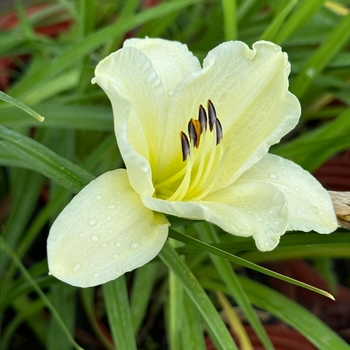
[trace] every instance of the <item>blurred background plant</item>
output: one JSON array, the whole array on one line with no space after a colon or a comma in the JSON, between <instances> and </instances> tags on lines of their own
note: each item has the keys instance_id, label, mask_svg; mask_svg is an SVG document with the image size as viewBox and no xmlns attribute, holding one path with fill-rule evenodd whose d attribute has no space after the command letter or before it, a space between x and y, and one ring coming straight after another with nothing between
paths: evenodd
<instances>
[{"instance_id":1,"label":"blurred background plant","mask_svg":"<svg viewBox=\"0 0 350 350\"><path fill-rule=\"evenodd\" d=\"M170 218L173 224L170 234L176 250L163 252L161 257L134 272L100 287L83 289L74 288L47 275L46 241L50 225L72 196L94 177L123 165L115 140L110 103L102 90L90 83L96 64L109 53L118 49L126 37L161 37L186 43L196 56L203 59L208 51L225 40L239 39L250 45L259 39L270 40L282 46L291 61L290 89L301 101L303 113L298 127L271 151L296 162L315 174L327 189L350 190L350 44L350 3L346 0L327 1L321 0L128 0L86 0L76 1L59 0L55 1L18 1L14 7L1 7L0 28L0 89L30 107L46 119L42 124L17 107L5 102L0 103L0 253L0 349L69 349L82 347L86 349L244 349L350 349L350 307L349 270L350 234L342 229L328 236L294 232L283 235L280 246L270 253L259 253L251 239L244 239L225 234L212 225ZM319 288L330 291L336 298L335 302L318 293L300 287L301 283L289 280L288 276Z\"/></svg>"}]
</instances>

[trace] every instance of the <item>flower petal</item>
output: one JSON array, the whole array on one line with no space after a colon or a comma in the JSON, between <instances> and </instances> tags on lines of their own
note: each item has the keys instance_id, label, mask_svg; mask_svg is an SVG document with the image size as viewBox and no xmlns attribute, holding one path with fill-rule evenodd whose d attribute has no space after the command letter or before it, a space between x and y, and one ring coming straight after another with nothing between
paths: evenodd
<instances>
[{"instance_id":1,"label":"flower petal","mask_svg":"<svg viewBox=\"0 0 350 350\"><path fill-rule=\"evenodd\" d=\"M269 183L275 186L284 193L287 200L289 213L288 230L298 230L307 231L314 230L320 233L329 233L333 231L337 228L337 221L331 199L329 194L322 186L312 175L295 163L275 155L267 154L249 170L244 173L238 182L243 182L248 181Z\"/></svg>"},{"instance_id":2,"label":"flower petal","mask_svg":"<svg viewBox=\"0 0 350 350\"><path fill-rule=\"evenodd\" d=\"M147 57L140 51L132 47L126 47L108 56L97 65L93 81L99 84L109 97L113 108L115 131L121 153L129 173L129 177L132 187L140 194L152 194L154 190L152 183L151 163L155 160L151 157L161 145L161 132L162 120L167 108L163 98L165 94L161 82Z\"/></svg>"},{"instance_id":3,"label":"flower petal","mask_svg":"<svg viewBox=\"0 0 350 350\"><path fill-rule=\"evenodd\" d=\"M288 91L288 78L290 67L286 54L281 52L281 48L272 43L261 41L254 44L252 49L242 42L232 41L221 44L210 52L204 61L202 70L194 72L178 86L174 93L169 117L166 123L171 123L174 130L174 136L168 138L162 157L164 160L173 152L177 152L170 147L178 147L177 131L186 129L187 120L177 116L187 116L187 118L196 118L199 104L206 105L208 98L212 101L216 109L217 116L221 122L223 131L223 144L226 151L224 164L216 187L221 188L230 184L243 172L265 155L271 145L276 143L297 124L300 114L300 105L296 97ZM178 150L178 160L182 156ZM169 173L164 168L164 174Z\"/></svg>"},{"instance_id":4,"label":"flower petal","mask_svg":"<svg viewBox=\"0 0 350 350\"><path fill-rule=\"evenodd\" d=\"M217 225L227 232L235 235L244 237L253 236L259 250L264 251L270 250L277 246L279 239L285 232L288 220L288 215L285 198L284 194L272 185L261 183L248 183L238 184L234 184L209 195L203 200L198 202L190 202L168 201L155 198L146 197L142 197L142 201L144 205L153 210L176 216L192 219L205 220Z\"/></svg>"},{"instance_id":5,"label":"flower petal","mask_svg":"<svg viewBox=\"0 0 350 350\"><path fill-rule=\"evenodd\" d=\"M133 38L125 41L124 43L124 47L133 47L143 52L152 63L152 65L158 76L161 80L165 91L170 97L176 87L180 83L182 79L194 71L200 70L201 66L198 60L188 49L187 45L178 42L155 38L147 38L143 39Z\"/></svg>"},{"instance_id":6,"label":"flower petal","mask_svg":"<svg viewBox=\"0 0 350 350\"><path fill-rule=\"evenodd\" d=\"M117 278L123 274L145 264L154 258L161 249L167 237L169 224L164 215L151 211L143 205L138 195L134 192L129 183L126 171L122 169L105 173L89 184L77 195L72 200L57 218L51 229L48 240L48 261L50 273L59 279L74 286L87 287L101 284Z\"/></svg>"}]
</instances>

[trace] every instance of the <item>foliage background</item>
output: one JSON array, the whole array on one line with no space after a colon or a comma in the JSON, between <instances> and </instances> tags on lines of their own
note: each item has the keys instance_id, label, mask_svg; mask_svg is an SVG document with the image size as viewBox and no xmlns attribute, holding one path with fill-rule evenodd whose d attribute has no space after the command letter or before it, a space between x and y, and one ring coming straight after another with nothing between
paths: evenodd
<instances>
[{"instance_id":1,"label":"foliage background","mask_svg":"<svg viewBox=\"0 0 350 350\"><path fill-rule=\"evenodd\" d=\"M247 334L255 333L266 349L284 349L271 330L275 325L287 344L299 339L296 334L283 333L288 325L304 336L298 346L306 350L311 344L319 349L349 349L347 334L350 326L348 285L350 244L348 233L341 229L329 236L292 232L284 236L279 247L269 253L257 252L251 239L240 239L222 232L214 226L172 218L171 243L167 244L157 259L138 270L101 287L82 289L73 288L47 275L46 240L51 223L74 194L95 177L109 170L123 166L114 138L111 106L102 91L90 83L95 65L109 53L119 48L126 37L161 37L184 42L201 59L214 47L225 40L239 39L250 45L258 39L270 40L282 46L289 56L292 66L290 89L301 101L303 113L299 126L271 151L298 163L311 172L315 172L329 189L350 190L348 158L343 152L350 147L350 55L349 48L350 26L349 1L296 0L187 0L139 1L59 0L28 10L18 2L14 11L18 20L9 16L0 18L0 89L33 109L46 118L42 124L17 107L4 102L0 104L0 215L1 225L0 250L0 349L69 349L81 346L87 349L211 349L207 334L218 349L236 349L218 311L225 310L225 322L235 333L241 349L258 349L253 336L248 340ZM281 292L285 288L278 280L270 281L264 273L298 284L252 263L263 264L277 270L283 267L295 268L294 276L332 292L339 300L334 303L317 294L304 294L297 289L285 297ZM332 324L323 313L307 311L310 306L331 310L343 320L341 326ZM338 175L327 161L340 154L342 161ZM285 263L291 259L307 259L323 278L319 277L304 263ZM254 332L245 325L247 320Z\"/></svg>"}]
</instances>

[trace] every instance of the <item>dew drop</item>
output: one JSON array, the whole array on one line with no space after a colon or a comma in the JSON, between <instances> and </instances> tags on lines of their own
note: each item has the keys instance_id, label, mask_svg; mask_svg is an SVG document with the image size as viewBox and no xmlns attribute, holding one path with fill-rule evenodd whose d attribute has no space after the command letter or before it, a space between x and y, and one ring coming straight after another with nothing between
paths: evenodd
<instances>
[{"instance_id":1,"label":"dew drop","mask_svg":"<svg viewBox=\"0 0 350 350\"><path fill-rule=\"evenodd\" d=\"M121 243L120 242L116 242L115 246L117 247L121 247Z\"/></svg>"},{"instance_id":2,"label":"dew drop","mask_svg":"<svg viewBox=\"0 0 350 350\"><path fill-rule=\"evenodd\" d=\"M306 70L306 75L310 77L310 78L314 78L316 74L316 69L313 67L311 67Z\"/></svg>"},{"instance_id":3,"label":"dew drop","mask_svg":"<svg viewBox=\"0 0 350 350\"><path fill-rule=\"evenodd\" d=\"M281 224L277 221L274 221L274 223L277 227L278 226Z\"/></svg>"},{"instance_id":4,"label":"dew drop","mask_svg":"<svg viewBox=\"0 0 350 350\"><path fill-rule=\"evenodd\" d=\"M88 253L87 255L87 252L84 252L83 255L83 257L87 257Z\"/></svg>"},{"instance_id":5,"label":"dew drop","mask_svg":"<svg viewBox=\"0 0 350 350\"><path fill-rule=\"evenodd\" d=\"M74 272L76 272L80 270L81 268L81 264L79 263L75 265L73 269Z\"/></svg>"},{"instance_id":6,"label":"dew drop","mask_svg":"<svg viewBox=\"0 0 350 350\"><path fill-rule=\"evenodd\" d=\"M94 226L96 224L96 220L95 219L91 219L90 221L89 219L89 224L90 226Z\"/></svg>"},{"instance_id":7,"label":"dew drop","mask_svg":"<svg viewBox=\"0 0 350 350\"><path fill-rule=\"evenodd\" d=\"M314 213L318 213L318 208L314 206L312 206L312 210Z\"/></svg>"},{"instance_id":8,"label":"dew drop","mask_svg":"<svg viewBox=\"0 0 350 350\"><path fill-rule=\"evenodd\" d=\"M93 241L97 242L99 239L98 235L92 235L91 238Z\"/></svg>"},{"instance_id":9,"label":"dew drop","mask_svg":"<svg viewBox=\"0 0 350 350\"><path fill-rule=\"evenodd\" d=\"M99 273L95 273L92 275L96 278L98 278L100 276Z\"/></svg>"},{"instance_id":10,"label":"dew drop","mask_svg":"<svg viewBox=\"0 0 350 350\"><path fill-rule=\"evenodd\" d=\"M168 93L169 96L172 96L173 95L173 91L171 90L169 90Z\"/></svg>"},{"instance_id":11,"label":"dew drop","mask_svg":"<svg viewBox=\"0 0 350 350\"><path fill-rule=\"evenodd\" d=\"M109 245L105 242L104 242L100 245L104 248L107 248L108 246Z\"/></svg>"},{"instance_id":12,"label":"dew drop","mask_svg":"<svg viewBox=\"0 0 350 350\"><path fill-rule=\"evenodd\" d=\"M110 228L107 232L111 234L115 231L111 228L111 230Z\"/></svg>"},{"instance_id":13,"label":"dew drop","mask_svg":"<svg viewBox=\"0 0 350 350\"><path fill-rule=\"evenodd\" d=\"M296 211L297 215L300 216L301 214L301 209L298 208Z\"/></svg>"},{"instance_id":14,"label":"dew drop","mask_svg":"<svg viewBox=\"0 0 350 350\"><path fill-rule=\"evenodd\" d=\"M112 204L110 204L110 206L109 204L107 208L109 209L113 209L116 207Z\"/></svg>"},{"instance_id":15,"label":"dew drop","mask_svg":"<svg viewBox=\"0 0 350 350\"><path fill-rule=\"evenodd\" d=\"M85 238L85 233L80 233L79 237L83 238L84 236Z\"/></svg>"},{"instance_id":16,"label":"dew drop","mask_svg":"<svg viewBox=\"0 0 350 350\"><path fill-rule=\"evenodd\" d=\"M111 220L111 217L109 216L105 219L109 221Z\"/></svg>"},{"instance_id":17,"label":"dew drop","mask_svg":"<svg viewBox=\"0 0 350 350\"><path fill-rule=\"evenodd\" d=\"M99 200L103 197L101 195L97 195L96 194L95 199Z\"/></svg>"},{"instance_id":18,"label":"dew drop","mask_svg":"<svg viewBox=\"0 0 350 350\"><path fill-rule=\"evenodd\" d=\"M263 222L263 218L259 217L258 220L259 222Z\"/></svg>"},{"instance_id":19,"label":"dew drop","mask_svg":"<svg viewBox=\"0 0 350 350\"><path fill-rule=\"evenodd\" d=\"M137 249L139 246L139 244L135 242L131 244L131 248L133 249Z\"/></svg>"},{"instance_id":20,"label":"dew drop","mask_svg":"<svg viewBox=\"0 0 350 350\"><path fill-rule=\"evenodd\" d=\"M273 179L277 179L277 175L275 174L270 174L270 178Z\"/></svg>"},{"instance_id":21,"label":"dew drop","mask_svg":"<svg viewBox=\"0 0 350 350\"><path fill-rule=\"evenodd\" d=\"M294 189L299 192L300 190L300 189L298 186L294 186Z\"/></svg>"}]
</instances>

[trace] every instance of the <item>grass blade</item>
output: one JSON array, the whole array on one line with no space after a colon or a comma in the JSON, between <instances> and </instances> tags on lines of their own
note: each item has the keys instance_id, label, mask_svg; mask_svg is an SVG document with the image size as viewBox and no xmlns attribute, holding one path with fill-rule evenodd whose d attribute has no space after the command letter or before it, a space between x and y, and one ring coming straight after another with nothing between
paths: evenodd
<instances>
[{"instance_id":1,"label":"grass blade","mask_svg":"<svg viewBox=\"0 0 350 350\"><path fill-rule=\"evenodd\" d=\"M209 298L194 276L169 242L167 242L159 254L159 256L168 267L182 282L184 288L193 302L196 306L201 314L207 326L207 329L218 350L229 350L233 349L237 350L237 348L225 325L219 315Z\"/></svg>"}]
</instances>

